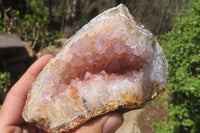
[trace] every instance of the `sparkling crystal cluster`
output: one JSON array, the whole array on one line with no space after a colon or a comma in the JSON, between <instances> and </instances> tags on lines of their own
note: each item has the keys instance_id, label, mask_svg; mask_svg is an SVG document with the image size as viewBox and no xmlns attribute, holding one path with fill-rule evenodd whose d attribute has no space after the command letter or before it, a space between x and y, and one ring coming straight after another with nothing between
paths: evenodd
<instances>
[{"instance_id":1,"label":"sparkling crystal cluster","mask_svg":"<svg viewBox=\"0 0 200 133\"><path fill-rule=\"evenodd\" d=\"M57 132L68 131L75 128L90 119L102 114L119 109L132 109L141 107L149 100L157 94L167 83L167 62L161 48L152 35L143 25L137 25L137 24L124 5L118 5L120 6L108 10L98 16L92 20L67 41L65 46L55 58L48 63L39 75L28 95L25 107L23 113L23 117L26 121L35 125L44 130L51 132Z\"/></svg>"},{"instance_id":2,"label":"sparkling crystal cluster","mask_svg":"<svg viewBox=\"0 0 200 133\"><path fill-rule=\"evenodd\" d=\"M126 40L121 38L108 38L109 34L104 34L98 33L98 34L91 36L86 35L85 37L80 39L76 42L71 45L69 53L72 57L68 62L61 60L57 60L53 68L51 68L56 70L54 71L58 71L57 68L58 70L62 64L63 70L63 75L62 79L67 83L70 83L71 80L77 77L80 79L83 79L86 72L91 72L89 73L97 74L103 70L110 74L113 73L120 74L124 74L132 70L136 70L137 71L142 68L142 67L144 63L144 59L134 54L125 43Z\"/></svg>"}]
</instances>

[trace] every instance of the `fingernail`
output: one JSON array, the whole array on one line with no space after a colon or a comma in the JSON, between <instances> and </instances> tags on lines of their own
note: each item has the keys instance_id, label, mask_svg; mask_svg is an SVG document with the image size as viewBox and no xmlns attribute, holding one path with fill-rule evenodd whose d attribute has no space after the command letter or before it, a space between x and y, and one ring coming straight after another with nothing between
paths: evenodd
<instances>
[{"instance_id":1,"label":"fingernail","mask_svg":"<svg viewBox=\"0 0 200 133\"><path fill-rule=\"evenodd\" d=\"M111 114L108 118L104 124L103 129L103 133L115 133L115 132L122 124L124 120L122 116L123 115L121 115L117 113L113 114Z\"/></svg>"}]
</instances>

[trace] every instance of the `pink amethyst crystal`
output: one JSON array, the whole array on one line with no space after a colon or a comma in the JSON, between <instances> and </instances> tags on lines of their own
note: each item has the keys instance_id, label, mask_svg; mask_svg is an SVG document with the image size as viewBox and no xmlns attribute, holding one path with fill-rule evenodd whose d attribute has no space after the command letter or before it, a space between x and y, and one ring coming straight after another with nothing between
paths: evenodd
<instances>
[{"instance_id":1,"label":"pink amethyst crystal","mask_svg":"<svg viewBox=\"0 0 200 133\"><path fill-rule=\"evenodd\" d=\"M92 118L118 109L135 109L141 107L149 100L164 88L167 83L167 79L168 65L161 48L155 40L153 35L142 25L138 25L125 6L122 4L104 12L93 19L86 25L79 30L76 34L67 41L65 46L56 57L47 64L37 78L32 87L27 97L26 105L23 112L23 117L25 121L34 124L38 127L49 132L57 132L68 131L77 127Z\"/></svg>"}]
</instances>

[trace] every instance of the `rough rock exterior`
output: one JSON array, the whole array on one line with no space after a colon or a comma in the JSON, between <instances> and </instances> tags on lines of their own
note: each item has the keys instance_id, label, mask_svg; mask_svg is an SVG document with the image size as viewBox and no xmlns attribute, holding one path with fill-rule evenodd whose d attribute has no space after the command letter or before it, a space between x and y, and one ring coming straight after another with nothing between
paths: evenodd
<instances>
[{"instance_id":1,"label":"rough rock exterior","mask_svg":"<svg viewBox=\"0 0 200 133\"><path fill-rule=\"evenodd\" d=\"M25 107L23 113L23 117L26 122L32 123L44 130L51 132L57 132L68 131L77 127L92 118L118 109L131 109L138 108L142 106L159 92L167 84L167 73L168 65L161 48L155 40L153 35L142 25L135 22L128 10L124 5L120 5L108 10L99 15L92 20L67 41L65 46L56 57L47 64L39 75L28 95Z\"/></svg>"}]
</instances>

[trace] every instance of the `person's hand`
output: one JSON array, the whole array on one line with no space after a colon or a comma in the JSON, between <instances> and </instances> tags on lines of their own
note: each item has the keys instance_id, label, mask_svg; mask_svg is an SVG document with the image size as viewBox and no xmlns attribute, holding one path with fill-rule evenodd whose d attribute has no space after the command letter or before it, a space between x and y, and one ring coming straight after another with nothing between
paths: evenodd
<instances>
[{"instance_id":1,"label":"person's hand","mask_svg":"<svg viewBox=\"0 0 200 133\"><path fill-rule=\"evenodd\" d=\"M34 133L43 132L41 131L40 131L35 127L28 126L24 121L22 117L22 112L25 105L25 101L27 97L27 94L37 76L42 69L48 62L53 56L51 55L45 55L39 59L32 65L31 66L21 78L10 90L8 94L0 111L0 133ZM123 122L123 118L121 114L115 113L111 113L94 119L90 121L76 129L73 133L113 133L121 126Z\"/></svg>"}]
</instances>

